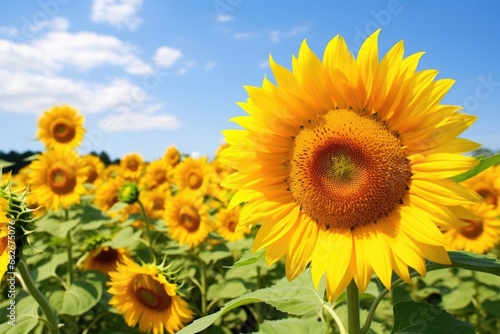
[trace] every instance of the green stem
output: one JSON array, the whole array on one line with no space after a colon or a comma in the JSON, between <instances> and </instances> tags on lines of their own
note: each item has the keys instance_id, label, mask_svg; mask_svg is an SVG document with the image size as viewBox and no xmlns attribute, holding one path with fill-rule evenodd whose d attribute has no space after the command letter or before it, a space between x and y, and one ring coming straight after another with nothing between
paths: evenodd
<instances>
[{"instance_id":1,"label":"green stem","mask_svg":"<svg viewBox=\"0 0 500 334\"><path fill-rule=\"evenodd\" d=\"M347 287L347 298L348 320L348 334L359 334L360 328L360 313L359 294L358 287L353 279Z\"/></svg>"},{"instance_id":2,"label":"green stem","mask_svg":"<svg viewBox=\"0 0 500 334\"><path fill-rule=\"evenodd\" d=\"M341 320L332 308L328 303L324 303L322 306L331 316L337 325L341 334L347 334L347 332Z\"/></svg>"},{"instance_id":3,"label":"green stem","mask_svg":"<svg viewBox=\"0 0 500 334\"><path fill-rule=\"evenodd\" d=\"M47 322L50 332L56 334L60 333L59 330L59 323L58 318L49 303L45 297L37 288L29 272L27 265L22 258L17 265L17 269L28 291L33 297L40 306L47 319Z\"/></svg>"},{"instance_id":4,"label":"green stem","mask_svg":"<svg viewBox=\"0 0 500 334\"><path fill-rule=\"evenodd\" d=\"M67 252L68 261L67 262L67 282L68 288L72 284L74 276L73 264L75 263L73 262L72 249L71 230L69 230L67 234L66 246ZM66 223L69 219L69 211L68 209L64 209L65 215L64 220Z\"/></svg>"},{"instance_id":5,"label":"green stem","mask_svg":"<svg viewBox=\"0 0 500 334\"><path fill-rule=\"evenodd\" d=\"M140 200L137 200L138 203L141 209L143 217L144 217L145 224L148 237L149 250L150 260L154 262L155 261L155 257L153 249L153 241L151 229L150 224L150 222L147 216L146 211L143 204Z\"/></svg>"},{"instance_id":6,"label":"green stem","mask_svg":"<svg viewBox=\"0 0 500 334\"><path fill-rule=\"evenodd\" d=\"M206 315L207 311L207 299L206 292L207 294L206 275L206 266L204 262L200 259L201 271L200 276L201 274L200 280L201 290L200 288L201 298L201 315L202 317Z\"/></svg>"}]
</instances>

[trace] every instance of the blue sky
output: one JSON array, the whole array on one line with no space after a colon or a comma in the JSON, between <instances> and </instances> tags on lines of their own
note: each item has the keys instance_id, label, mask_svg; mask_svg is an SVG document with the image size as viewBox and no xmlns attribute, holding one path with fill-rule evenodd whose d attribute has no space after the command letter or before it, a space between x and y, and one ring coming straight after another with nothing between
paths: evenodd
<instances>
[{"instance_id":1,"label":"blue sky","mask_svg":"<svg viewBox=\"0 0 500 334\"><path fill-rule=\"evenodd\" d=\"M97 0L89 1L63 0L3 1L0 7L0 113L1 118L0 151L42 150L42 145L35 140L37 120L41 113L55 104L70 104L85 115L86 139L80 152L105 151L114 159L135 151L148 160L159 158L168 146L175 145L184 153L196 152L211 156L222 141L221 130L234 127L228 120L244 113L235 103L246 100L245 85L260 85L264 76L272 77L267 61L269 54L279 63L290 69L292 55L296 55L303 39L321 57L326 43L337 34L343 35L355 55L364 37L378 28L382 28L379 41L382 54L399 40L405 40L405 55L425 50L419 69L438 68L440 78L452 78L457 81L443 103L463 105L465 112L479 116L478 121L463 136L482 143L485 148L500 150L500 19L500 1L463 1L459 3L403 0L359 1L212 0L208 1Z\"/></svg>"}]
</instances>

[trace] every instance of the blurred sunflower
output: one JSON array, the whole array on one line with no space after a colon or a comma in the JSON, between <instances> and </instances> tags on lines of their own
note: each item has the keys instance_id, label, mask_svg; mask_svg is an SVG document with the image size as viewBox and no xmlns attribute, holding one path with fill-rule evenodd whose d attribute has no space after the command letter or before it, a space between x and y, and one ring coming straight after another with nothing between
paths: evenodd
<instances>
[{"instance_id":1,"label":"blurred sunflower","mask_svg":"<svg viewBox=\"0 0 500 334\"><path fill-rule=\"evenodd\" d=\"M107 246L100 246L90 251L83 261L81 265L83 270L97 270L102 272L106 274L116 271L117 265L118 262L122 263L126 257L128 257L129 253L126 249L122 248L117 249Z\"/></svg>"},{"instance_id":2,"label":"blurred sunflower","mask_svg":"<svg viewBox=\"0 0 500 334\"><path fill-rule=\"evenodd\" d=\"M2 192L0 192L0 283L2 278L7 271L10 258L9 251L8 226L11 219L8 217L7 212L8 203L7 198L4 197Z\"/></svg>"},{"instance_id":3,"label":"blurred sunflower","mask_svg":"<svg viewBox=\"0 0 500 334\"><path fill-rule=\"evenodd\" d=\"M84 122L84 117L75 109L67 105L60 106L55 106L43 113L38 122L38 127L37 138L41 141L49 148L53 148L59 146L74 148L81 144L85 131L83 126Z\"/></svg>"},{"instance_id":4,"label":"blurred sunflower","mask_svg":"<svg viewBox=\"0 0 500 334\"><path fill-rule=\"evenodd\" d=\"M120 176L121 170L121 169L120 165L116 164L111 164L107 166L106 166L101 176L101 179L105 180L115 178L119 176Z\"/></svg>"},{"instance_id":5,"label":"blurred sunflower","mask_svg":"<svg viewBox=\"0 0 500 334\"><path fill-rule=\"evenodd\" d=\"M179 163L181 158L180 153L176 147L172 145L165 151L163 158L167 163L170 167L174 167Z\"/></svg>"},{"instance_id":6,"label":"blurred sunflower","mask_svg":"<svg viewBox=\"0 0 500 334\"><path fill-rule=\"evenodd\" d=\"M198 158L188 157L177 165L174 171L174 183L178 186L180 191L186 191L194 195L205 195L209 185L210 179L212 176L212 171L211 167L207 161L206 157Z\"/></svg>"},{"instance_id":7,"label":"blurred sunflower","mask_svg":"<svg viewBox=\"0 0 500 334\"><path fill-rule=\"evenodd\" d=\"M85 188L83 185L87 176L88 169L76 152L69 147L57 147L55 149L42 153L30 165L30 185L36 197L37 201L46 207L55 210L61 208L67 208L71 205L80 203L80 195L85 194Z\"/></svg>"},{"instance_id":8,"label":"blurred sunflower","mask_svg":"<svg viewBox=\"0 0 500 334\"><path fill-rule=\"evenodd\" d=\"M87 176L85 183L87 183L94 184L95 182L99 177L103 171L104 169L104 164L98 156L88 154L81 157L83 161L84 165L88 167Z\"/></svg>"},{"instance_id":9,"label":"blurred sunflower","mask_svg":"<svg viewBox=\"0 0 500 334\"><path fill-rule=\"evenodd\" d=\"M142 179L142 183L146 189L152 189L157 187L166 185L169 186L169 181L170 167L165 161L160 159L161 160L156 160L149 163L146 167L145 173Z\"/></svg>"},{"instance_id":10,"label":"blurred sunflower","mask_svg":"<svg viewBox=\"0 0 500 334\"><path fill-rule=\"evenodd\" d=\"M262 222L253 246L254 252L265 248L268 265L285 256L287 279L295 279L311 261L313 280L316 286L326 272L328 299L335 299L353 279L360 291L365 290L373 273L390 289L392 272L411 284L408 267L412 267L423 276L426 272L425 259L444 264L450 263L443 235L437 226L457 226L461 224L462 206L481 200L476 193L448 179L475 166L478 161L458 154L477 148L479 144L456 137L474 122L475 117L458 113L459 107L439 104L454 82L449 79L434 80L438 72L434 70L415 71L422 52L403 58L404 46L401 40L379 61L377 31L363 43L355 60L342 37L337 36L327 45L322 62L303 41L297 57L292 58L292 72L268 59L277 85L264 78L262 87L246 87L250 99L239 105L250 115L232 118L245 129L223 131L229 146L221 154L221 158L238 171L226 177L222 185L237 190L230 205L247 202L241 212L239 226L245 226Z\"/></svg>"},{"instance_id":11,"label":"blurred sunflower","mask_svg":"<svg viewBox=\"0 0 500 334\"><path fill-rule=\"evenodd\" d=\"M118 263L116 272L111 272L109 285L112 287L107 291L113 296L109 304L115 307L124 318L127 325L133 327L138 324L141 331L150 333L161 334L165 332L174 333L178 331L188 322L192 320L193 314L188 305L177 293L177 285L168 282L166 278L158 269L156 265L145 265L141 266L126 257L123 263Z\"/></svg>"},{"instance_id":12,"label":"blurred sunflower","mask_svg":"<svg viewBox=\"0 0 500 334\"><path fill-rule=\"evenodd\" d=\"M133 180L139 180L142 174L144 166L144 160L139 154L135 153L125 155L120 162L121 172L121 176L126 179Z\"/></svg>"},{"instance_id":13,"label":"blurred sunflower","mask_svg":"<svg viewBox=\"0 0 500 334\"><path fill-rule=\"evenodd\" d=\"M211 230L211 224L210 217L208 213L208 206L203 203L203 197L195 197L187 193L178 193L167 202L164 215L164 219L168 228L168 232L170 236L181 244L187 244L192 248L198 245L204 241Z\"/></svg>"},{"instance_id":14,"label":"blurred sunflower","mask_svg":"<svg viewBox=\"0 0 500 334\"><path fill-rule=\"evenodd\" d=\"M124 178L119 177L113 178L101 183L96 187L94 199L94 204L100 208L103 212L107 212L114 204L118 202L118 197L119 191L121 187L125 182ZM112 217L115 214L111 214Z\"/></svg>"},{"instance_id":15,"label":"blurred sunflower","mask_svg":"<svg viewBox=\"0 0 500 334\"><path fill-rule=\"evenodd\" d=\"M148 218L153 219L159 219L163 217L166 202L169 197L169 193L166 186L158 187L147 191L140 192L140 199L144 206Z\"/></svg>"},{"instance_id":16,"label":"blurred sunflower","mask_svg":"<svg viewBox=\"0 0 500 334\"><path fill-rule=\"evenodd\" d=\"M467 187L473 190L483 197L485 203L493 205L500 213L499 199L500 189L500 165L496 165L491 167L477 175L463 182L462 184Z\"/></svg>"},{"instance_id":17,"label":"blurred sunflower","mask_svg":"<svg viewBox=\"0 0 500 334\"><path fill-rule=\"evenodd\" d=\"M478 215L478 219L471 219L463 220L468 224L465 226L451 228L444 232L444 236L447 249L452 250L464 250L479 253L485 253L487 252L500 242L500 219L498 218L498 214L495 208L492 204L482 203L478 203L472 206L471 205L471 210Z\"/></svg>"},{"instance_id":18,"label":"blurred sunflower","mask_svg":"<svg viewBox=\"0 0 500 334\"><path fill-rule=\"evenodd\" d=\"M215 221L216 231L226 240L230 242L239 240L244 238L245 236L250 230L248 226L242 226L237 229L239 219L240 211L240 206L236 206L230 210L224 209L226 208L221 208L215 216Z\"/></svg>"}]
</instances>

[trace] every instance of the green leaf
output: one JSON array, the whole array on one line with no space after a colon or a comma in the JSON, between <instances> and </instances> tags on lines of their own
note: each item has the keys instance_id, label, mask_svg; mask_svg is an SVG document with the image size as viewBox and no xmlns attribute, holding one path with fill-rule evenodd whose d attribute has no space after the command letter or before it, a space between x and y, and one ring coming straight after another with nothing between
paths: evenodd
<instances>
[{"instance_id":1,"label":"green leaf","mask_svg":"<svg viewBox=\"0 0 500 334\"><path fill-rule=\"evenodd\" d=\"M51 287L47 289L49 302L60 314L75 315L80 315L87 311L99 302L101 297L104 283L106 281L106 277L103 273L96 271L86 271L79 276L67 290L63 290L58 287Z\"/></svg>"},{"instance_id":2,"label":"green leaf","mask_svg":"<svg viewBox=\"0 0 500 334\"><path fill-rule=\"evenodd\" d=\"M470 304L473 297L475 293L474 282L463 282L456 287L456 288L452 290L447 293L443 294L442 299L442 303L444 308L448 310L457 310L462 309L466 307Z\"/></svg>"},{"instance_id":3,"label":"green leaf","mask_svg":"<svg viewBox=\"0 0 500 334\"><path fill-rule=\"evenodd\" d=\"M391 334L408 334L419 333L434 334L475 334L474 328L471 324L458 320L450 314L445 311L438 306L424 303L417 303L413 301L405 301L394 304L394 327Z\"/></svg>"},{"instance_id":4,"label":"green leaf","mask_svg":"<svg viewBox=\"0 0 500 334\"><path fill-rule=\"evenodd\" d=\"M258 334L281 334L285 333L290 334L317 333L325 333L326 329L325 323L317 320L313 318L304 319L294 318L288 318L280 320L272 321L264 321L259 327Z\"/></svg>"},{"instance_id":5,"label":"green leaf","mask_svg":"<svg viewBox=\"0 0 500 334\"><path fill-rule=\"evenodd\" d=\"M500 277L500 261L487 255L475 254L477 253L462 251L450 251L449 254L452 264L451 265L439 264L433 262L429 262L426 270L431 271L446 268L459 268L471 270L480 272L489 273Z\"/></svg>"},{"instance_id":6,"label":"green leaf","mask_svg":"<svg viewBox=\"0 0 500 334\"><path fill-rule=\"evenodd\" d=\"M13 320L9 317L11 310L7 309L10 305L0 308L0 319L2 319L2 324L0 324L0 333L8 334L29 333L36 327L39 321L38 309L38 305L34 298L28 295L23 298L19 298L14 304L15 310L13 314L15 317L14 327L12 321L9 325L9 322Z\"/></svg>"},{"instance_id":7,"label":"green leaf","mask_svg":"<svg viewBox=\"0 0 500 334\"><path fill-rule=\"evenodd\" d=\"M5 168L15 165L15 163L6 161L1 159L0 160L0 166L3 168Z\"/></svg>"},{"instance_id":8,"label":"green leaf","mask_svg":"<svg viewBox=\"0 0 500 334\"><path fill-rule=\"evenodd\" d=\"M133 248L132 246L139 240L142 230L136 231L132 227L128 226L120 229L114 236L112 240L103 244L109 246L115 249L124 248Z\"/></svg>"},{"instance_id":9,"label":"green leaf","mask_svg":"<svg viewBox=\"0 0 500 334\"><path fill-rule=\"evenodd\" d=\"M68 232L78 225L80 219L71 219L67 221L63 221L58 217L54 215L44 215L41 219L37 221L37 232L42 232L40 231L46 232L56 237L61 238L66 238Z\"/></svg>"},{"instance_id":10,"label":"green leaf","mask_svg":"<svg viewBox=\"0 0 500 334\"><path fill-rule=\"evenodd\" d=\"M67 254L65 251L64 253L50 254L50 258L42 264L37 264L36 266L32 266L32 274L33 278L36 282L40 282L52 276L55 276L57 267L67 261ZM48 254L43 254L46 255Z\"/></svg>"},{"instance_id":11,"label":"green leaf","mask_svg":"<svg viewBox=\"0 0 500 334\"><path fill-rule=\"evenodd\" d=\"M473 168L470 170L459 175L455 176L450 179L458 183L462 182L474 176L475 176L488 168L500 162L500 153L497 154L492 156L486 157L481 157L483 156L477 157L479 161L477 165Z\"/></svg>"},{"instance_id":12,"label":"green leaf","mask_svg":"<svg viewBox=\"0 0 500 334\"><path fill-rule=\"evenodd\" d=\"M245 251L238 261L235 262L230 268L236 267L245 266L256 263L256 262L263 261L264 258L265 260L265 251L263 250L253 253L250 249Z\"/></svg>"},{"instance_id":13,"label":"green leaf","mask_svg":"<svg viewBox=\"0 0 500 334\"><path fill-rule=\"evenodd\" d=\"M500 299L487 299L489 300L485 300L481 305L482 307L487 313L492 315L498 318L500 318Z\"/></svg>"},{"instance_id":14,"label":"green leaf","mask_svg":"<svg viewBox=\"0 0 500 334\"><path fill-rule=\"evenodd\" d=\"M220 317L230 311L240 306L253 303L264 302L273 306L283 312L295 315L302 315L312 311L318 311L322 307L325 288L325 279L321 281L318 291L313 287L310 270L309 269L304 271L301 275L294 280L290 282L284 279L279 282L274 286L245 294L229 302L221 309L217 312L196 320L191 324L178 332L179 334L194 333L198 333L211 325Z\"/></svg>"},{"instance_id":15,"label":"green leaf","mask_svg":"<svg viewBox=\"0 0 500 334\"><path fill-rule=\"evenodd\" d=\"M200 252L199 255L200 259L207 264L208 264L213 261L214 262L232 256L232 254L229 250L226 245L222 244L221 244L214 247L204 251Z\"/></svg>"},{"instance_id":16,"label":"green leaf","mask_svg":"<svg viewBox=\"0 0 500 334\"><path fill-rule=\"evenodd\" d=\"M216 300L234 298L242 295L249 290L241 280L224 280L223 282L215 284L210 285L207 292L207 300Z\"/></svg>"}]
</instances>

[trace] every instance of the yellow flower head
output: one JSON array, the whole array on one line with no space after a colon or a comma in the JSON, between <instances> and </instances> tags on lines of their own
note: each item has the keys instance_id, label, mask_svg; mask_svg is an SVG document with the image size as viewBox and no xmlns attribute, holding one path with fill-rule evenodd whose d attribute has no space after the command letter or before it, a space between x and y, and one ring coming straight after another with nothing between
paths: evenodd
<instances>
[{"instance_id":1,"label":"yellow flower head","mask_svg":"<svg viewBox=\"0 0 500 334\"><path fill-rule=\"evenodd\" d=\"M192 320L193 314L188 305L177 293L177 285L167 281L166 277L158 271L156 265L145 265L141 266L126 257L123 263L117 263L117 272L110 272L110 286L109 293L113 296L109 304L115 307L124 318L127 325L133 327L138 324L140 331L154 334L173 333L177 332L188 322Z\"/></svg>"},{"instance_id":2,"label":"yellow flower head","mask_svg":"<svg viewBox=\"0 0 500 334\"><path fill-rule=\"evenodd\" d=\"M84 166L82 159L69 147L57 147L54 149L43 153L36 158L30 165L30 184L38 202L48 208L55 210L61 208L67 208L71 205L80 203L80 196L85 193L85 188L83 185L87 177L88 168Z\"/></svg>"},{"instance_id":3,"label":"yellow flower head","mask_svg":"<svg viewBox=\"0 0 500 334\"><path fill-rule=\"evenodd\" d=\"M475 117L458 113L459 107L439 104L454 82L449 79L435 80L437 70L416 71L421 52L405 58L403 42L398 42L380 61L378 51L378 30L366 40L354 59L342 37L337 36L327 45L322 62L303 41L297 57L292 59L292 72L269 59L276 84L265 78L261 87L246 87L250 99L239 105L249 114L232 119L244 129L226 130L224 134L229 146L220 154L220 158L238 171L226 177L221 185L237 190L229 207L246 202L240 214L240 227L263 222L254 241L253 251L265 249L269 265L284 256L288 280L296 278L310 262L315 286L326 273L328 297L334 300L353 279L360 290L365 290L374 272L389 289L393 271L407 282L411 282L408 267L412 267L423 276L426 271L424 258L439 263L450 263L443 236L438 226L460 225L460 206L480 200L479 195L448 179L473 167L477 160L458 154L477 148L478 144L456 137L474 122Z\"/></svg>"},{"instance_id":4,"label":"yellow flower head","mask_svg":"<svg viewBox=\"0 0 500 334\"><path fill-rule=\"evenodd\" d=\"M102 272L106 274L116 271L117 263L123 262L126 257L128 257L129 253L126 249L122 248L117 249L107 246L100 246L90 251L83 261L81 265L83 270L97 270Z\"/></svg>"},{"instance_id":5,"label":"yellow flower head","mask_svg":"<svg viewBox=\"0 0 500 334\"><path fill-rule=\"evenodd\" d=\"M167 164L165 160L160 159L151 162L147 165L144 176L141 181L145 189L151 189L162 186L160 187L170 186L170 179L171 167Z\"/></svg>"},{"instance_id":6,"label":"yellow flower head","mask_svg":"<svg viewBox=\"0 0 500 334\"><path fill-rule=\"evenodd\" d=\"M174 167L179 163L181 158L180 153L176 146L173 145L168 148L167 149L164 154L163 159L170 167Z\"/></svg>"},{"instance_id":7,"label":"yellow flower head","mask_svg":"<svg viewBox=\"0 0 500 334\"><path fill-rule=\"evenodd\" d=\"M205 240L212 228L208 211L208 206L203 203L203 197L194 197L188 193L178 193L167 202L164 215L164 219L168 228L168 232L170 236L181 244L188 244L191 248L200 244Z\"/></svg>"},{"instance_id":8,"label":"yellow flower head","mask_svg":"<svg viewBox=\"0 0 500 334\"><path fill-rule=\"evenodd\" d=\"M144 167L144 160L139 154L135 153L125 155L121 160L120 163L121 170L121 174L123 178L133 180L137 180L141 177Z\"/></svg>"},{"instance_id":9,"label":"yellow flower head","mask_svg":"<svg viewBox=\"0 0 500 334\"><path fill-rule=\"evenodd\" d=\"M194 194L203 196L207 191L213 171L210 165L205 157L197 158L188 157L177 165L174 171L174 182L179 188L179 190L188 192Z\"/></svg>"},{"instance_id":10,"label":"yellow flower head","mask_svg":"<svg viewBox=\"0 0 500 334\"><path fill-rule=\"evenodd\" d=\"M447 249L452 250L464 250L479 253L486 253L500 242L500 221L497 210L492 204L482 203L477 203L470 208L478 217L469 217L472 219L462 219L468 224L458 227L449 228L444 234Z\"/></svg>"},{"instance_id":11,"label":"yellow flower head","mask_svg":"<svg viewBox=\"0 0 500 334\"><path fill-rule=\"evenodd\" d=\"M244 238L246 233L250 232L249 226L242 226L237 229L238 225L239 218L240 212L240 206L237 206L232 209L228 210L224 208L219 209L219 212L215 216L215 222L216 230L225 240L230 241L236 241Z\"/></svg>"},{"instance_id":12,"label":"yellow flower head","mask_svg":"<svg viewBox=\"0 0 500 334\"><path fill-rule=\"evenodd\" d=\"M103 163L98 156L87 154L89 155L86 155L82 156L82 158L84 165L88 167L87 176L85 183L87 183L94 184L97 179L99 178L102 173L104 169L104 163Z\"/></svg>"},{"instance_id":13,"label":"yellow flower head","mask_svg":"<svg viewBox=\"0 0 500 334\"><path fill-rule=\"evenodd\" d=\"M44 112L40 118L38 124L38 128L37 137L49 148L53 148L59 146L74 148L81 144L85 131L83 126L84 122L84 117L75 109L67 105L63 105L61 106L54 106L49 110Z\"/></svg>"},{"instance_id":14,"label":"yellow flower head","mask_svg":"<svg viewBox=\"0 0 500 334\"><path fill-rule=\"evenodd\" d=\"M500 165L496 165L491 167L477 175L463 182L463 185L473 190L483 197L485 203L493 205L496 210L500 215L500 202L499 198L500 194Z\"/></svg>"}]
</instances>

